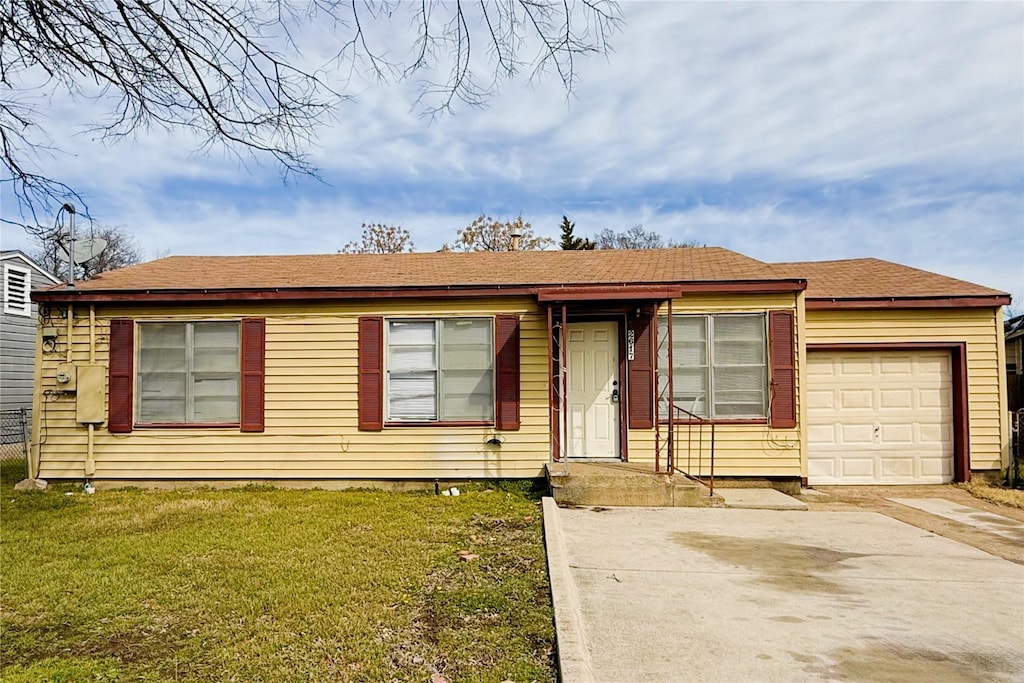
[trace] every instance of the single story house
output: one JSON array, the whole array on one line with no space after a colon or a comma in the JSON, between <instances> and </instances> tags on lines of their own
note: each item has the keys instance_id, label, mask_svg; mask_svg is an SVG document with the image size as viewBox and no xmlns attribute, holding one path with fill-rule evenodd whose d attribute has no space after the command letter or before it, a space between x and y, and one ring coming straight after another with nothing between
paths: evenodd
<instances>
[{"instance_id":1,"label":"single story house","mask_svg":"<svg viewBox=\"0 0 1024 683\"><path fill-rule=\"evenodd\" d=\"M1006 466L1009 437L1001 308L1010 296L992 289L876 259L770 264L721 248L682 248L638 251L533 251L413 254L164 258L32 295L41 306L34 462L35 474L51 480L160 481L414 481L538 477L549 462L575 460L644 463L706 477L713 452L715 476L833 484L950 482ZM714 444L697 428L715 424Z\"/></svg>"}]
</instances>

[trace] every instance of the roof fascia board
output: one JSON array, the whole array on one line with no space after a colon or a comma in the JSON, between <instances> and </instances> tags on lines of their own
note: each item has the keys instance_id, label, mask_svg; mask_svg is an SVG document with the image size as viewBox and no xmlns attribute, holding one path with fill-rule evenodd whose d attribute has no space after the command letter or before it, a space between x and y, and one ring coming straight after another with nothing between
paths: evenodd
<instances>
[{"instance_id":1,"label":"roof fascia board","mask_svg":"<svg viewBox=\"0 0 1024 683\"><path fill-rule=\"evenodd\" d=\"M361 299L426 298L454 298L470 296L538 296L540 301L560 300L632 299L674 298L686 293L757 293L802 291L806 286L804 279L778 281L706 282L664 284L578 285L543 287L526 285L498 286L402 287L337 289L319 288L216 289L176 290L103 290L54 288L33 293L32 300L45 303L80 302L111 303L141 302L150 303L232 301L293 301Z\"/></svg>"},{"instance_id":2,"label":"roof fascia board","mask_svg":"<svg viewBox=\"0 0 1024 683\"><path fill-rule=\"evenodd\" d=\"M808 310L829 310L908 309L994 307L1010 304L1010 295L979 295L975 296L913 297L903 297L845 299L825 298L807 299L804 306Z\"/></svg>"}]
</instances>

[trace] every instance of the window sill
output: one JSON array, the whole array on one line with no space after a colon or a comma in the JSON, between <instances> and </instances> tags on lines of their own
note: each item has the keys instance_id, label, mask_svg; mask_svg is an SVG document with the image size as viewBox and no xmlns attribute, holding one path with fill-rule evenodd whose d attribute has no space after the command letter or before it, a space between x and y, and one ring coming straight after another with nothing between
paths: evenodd
<instances>
[{"instance_id":1,"label":"window sill","mask_svg":"<svg viewBox=\"0 0 1024 683\"><path fill-rule=\"evenodd\" d=\"M208 429L212 428L225 429L240 429L240 423L138 423L134 425L134 429Z\"/></svg>"},{"instance_id":2,"label":"window sill","mask_svg":"<svg viewBox=\"0 0 1024 683\"><path fill-rule=\"evenodd\" d=\"M424 421L416 422L390 421L385 423L384 427L388 428L417 427L494 427L494 420L488 421Z\"/></svg>"}]
</instances>

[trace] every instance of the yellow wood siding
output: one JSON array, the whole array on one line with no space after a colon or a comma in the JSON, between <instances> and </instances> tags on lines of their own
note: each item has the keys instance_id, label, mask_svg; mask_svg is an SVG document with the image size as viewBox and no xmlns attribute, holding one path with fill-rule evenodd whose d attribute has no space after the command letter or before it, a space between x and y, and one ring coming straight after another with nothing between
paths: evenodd
<instances>
[{"instance_id":1,"label":"yellow wood siding","mask_svg":"<svg viewBox=\"0 0 1024 683\"><path fill-rule=\"evenodd\" d=\"M118 479L398 479L538 477L549 458L546 316L531 298L429 300L381 300L307 304L267 303L145 307L97 306L95 361L107 363L110 318L153 320L239 319L248 315L266 318L265 433L242 434L238 429L137 429L130 434L112 435L101 425L95 435L96 478ZM360 315L402 316L493 315L501 313L521 313L521 430L500 432L505 440L501 448L484 443L497 432L491 427L393 427L377 433L357 430L357 320ZM716 428L716 476L806 476L803 368L806 363L805 343L961 341L967 344L971 468L999 468L1008 437L999 343L1000 321L994 309L895 311L811 311L805 314L798 295L729 295L688 295L672 303L676 313L759 312L785 308L796 313L798 429L776 430L764 425L719 424ZM59 331L55 352L39 354L39 406L35 414L40 477L79 478L84 476L87 430L75 422L75 396L60 393L55 378L57 364L66 362L66 318L55 317L46 323ZM629 458L634 462L654 462L655 429L628 431ZM89 362L88 307L75 307L72 361ZM695 474L708 474L708 446L700 468L693 464L699 452L694 448L690 465ZM685 468L686 448L680 443L677 462ZM685 427L678 432L681 443L687 438Z\"/></svg>"},{"instance_id":2,"label":"yellow wood siding","mask_svg":"<svg viewBox=\"0 0 1024 683\"><path fill-rule=\"evenodd\" d=\"M996 308L971 309L873 310L813 310L806 312L807 343L889 343L912 342L966 342L970 468L977 470L1001 468L1007 447L1007 430L1004 412L1005 398L1000 360L1000 340L1001 320Z\"/></svg>"},{"instance_id":3,"label":"yellow wood siding","mask_svg":"<svg viewBox=\"0 0 1024 683\"><path fill-rule=\"evenodd\" d=\"M715 476L798 477L802 475L800 427L790 429L774 429L764 424L735 424L721 423L715 427ZM765 312L769 310L792 310L795 314L795 354L799 354L803 312L797 305L797 295L793 293L747 295L739 294L696 294L673 300L673 314L712 313ZM676 445L677 467L697 476L707 476L710 472L710 430L705 426L703 453L695 444L692 449L687 446L688 429L682 425L677 432L678 437ZM630 462L655 462L656 431L631 429L628 434ZM796 384L799 416L801 396L800 390L802 369L800 355L796 355ZM692 443L696 444L697 434L695 427L690 434ZM667 425L661 425L662 440L667 436ZM667 305L659 309L659 314L667 314Z\"/></svg>"},{"instance_id":4,"label":"yellow wood siding","mask_svg":"<svg viewBox=\"0 0 1024 683\"><path fill-rule=\"evenodd\" d=\"M96 477L114 479L311 478L465 478L539 476L549 457L546 318L529 299L519 299L362 302L302 307L271 305L102 309L98 311L96 362L107 363L109 319L115 317L155 320L237 319L249 315L266 317L266 357L265 432L245 434L235 429L168 429L138 428L130 434L112 435L102 426L95 436ZM377 433L357 430L357 318L369 313L396 316L521 314L521 430L500 432L505 441L500 448L484 443L497 432L493 427L395 427ZM55 365L65 362L66 334L61 320L58 353L43 354L40 386L44 394L40 417L40 477L81 478L85 472L86 428L75 423L75 397L56 394ZM86 363L90 349L87 310L75 310L73 361Z\"/></svg>"}]
</instances>

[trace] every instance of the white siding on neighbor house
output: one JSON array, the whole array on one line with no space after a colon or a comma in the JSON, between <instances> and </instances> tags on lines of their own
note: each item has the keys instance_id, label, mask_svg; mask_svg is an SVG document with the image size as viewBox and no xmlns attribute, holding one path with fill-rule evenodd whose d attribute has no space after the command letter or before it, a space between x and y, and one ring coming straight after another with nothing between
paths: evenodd
<instances>
[{"instance_id":1,"label":"white siding on neighbor house","mask_svg":"<svg viewBox=\"0 0 1024 683\"><path fill-rule=\"evenodd\" d=\"M5 305L0 310L0 410L14 410L22 408L31 408L32 404L36 330L38 306L31 302L27 307L27 315L15 312L21 308L21 291L15 292L14 305L9 305L8 279L7 272L12 268L28 274L27 278L30 289L38 289L52 284L52 280L42 275L31 265L15 254L4 258L0 272L4 272L2 296Z\"/></svg>"}]
</instances>

